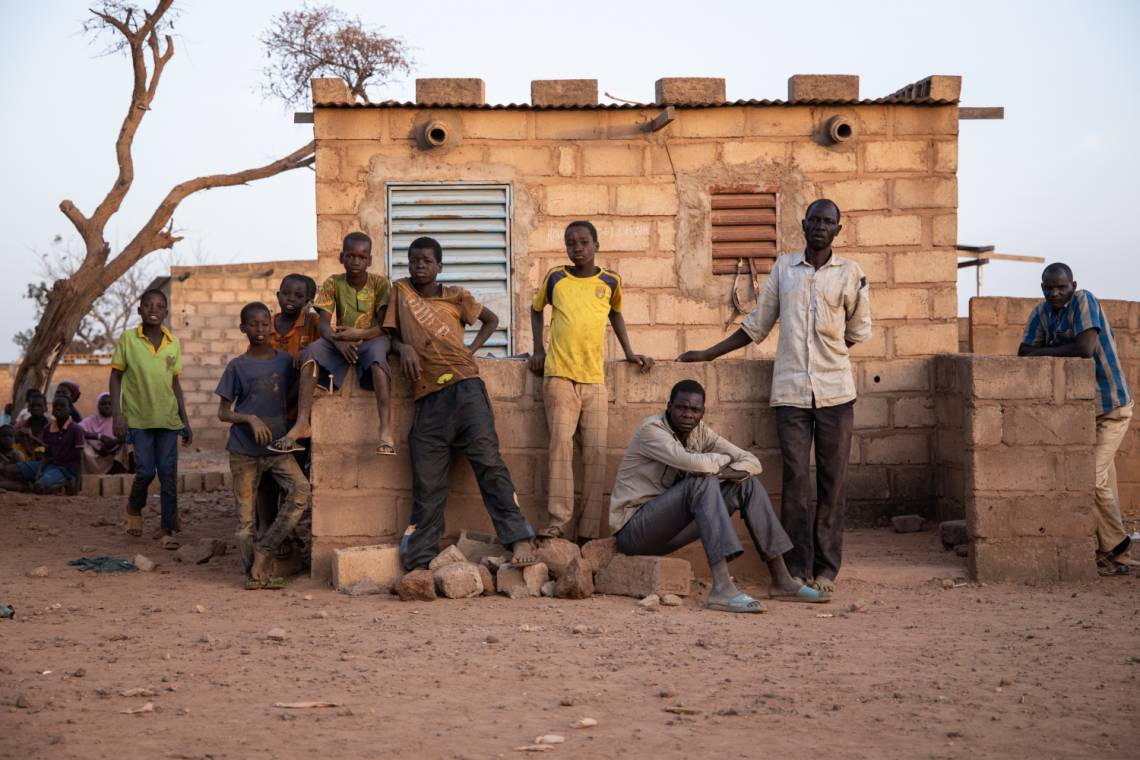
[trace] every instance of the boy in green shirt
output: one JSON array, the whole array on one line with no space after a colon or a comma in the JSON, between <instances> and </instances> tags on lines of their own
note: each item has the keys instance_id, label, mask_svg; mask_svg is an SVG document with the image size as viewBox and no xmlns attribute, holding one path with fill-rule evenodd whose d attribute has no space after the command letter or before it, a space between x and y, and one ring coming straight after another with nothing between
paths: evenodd
<instances>
[{"instance_id":1,"label":"boy in green shirt","mask_svg":"<svg viewBox=\"0 0 1140 760\"><path fill-rule=\"evenodd\" d=\"M179 381L182 365L179 340L163 325L168 309L167 299L163 291L151 289L143 293L138 311L142 323L123 333L114 351L109 387L112 405L113 431L116 437L126 437L133 447L136 460L135 476L126 506L126 532L134 537L142 534L143 523L141 511L146 502L148 487L157 474L160 481L161 521L161 546L166 549L176 549L180 546L173 534L178 531L177 500L177 439L181 433L184 446L192 443L192 434Z\"/></svg>"}]
</instances>

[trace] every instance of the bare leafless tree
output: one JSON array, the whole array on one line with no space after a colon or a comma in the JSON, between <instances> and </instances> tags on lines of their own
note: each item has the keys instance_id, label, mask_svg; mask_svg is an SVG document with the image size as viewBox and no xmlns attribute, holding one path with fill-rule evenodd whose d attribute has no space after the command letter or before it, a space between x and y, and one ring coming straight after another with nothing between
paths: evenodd
<instances>
[{"instance_id":1,"label":"bare leafless tree","mask_svg":"<svg viewBox=\"0 0 1140 760\"><path fill-rule=\"evenodd\" d=\"M308 96L310 80L316 76L337 76L346 81L352 94L364 102L370 102L366 87L390 83L395 75L409 72L412 64L405 43L398 38L384 37L381 27L365 26L358 17L350 17L334 7L326 5L306 6L300 10L283 12L275 17L261 38L269 63L265 69L264 92L292 104L304 103Z\"/></svg>"}]
</instances>

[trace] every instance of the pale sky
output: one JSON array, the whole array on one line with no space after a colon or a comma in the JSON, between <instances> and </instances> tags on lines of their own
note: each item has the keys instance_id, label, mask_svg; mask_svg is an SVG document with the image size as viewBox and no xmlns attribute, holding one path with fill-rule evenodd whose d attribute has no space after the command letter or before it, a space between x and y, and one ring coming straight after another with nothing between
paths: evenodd
<instances>
[{"instance_id":1,"label":"pale sky","mask_svg":"<svg viewBox=\"0 0 1140 760\"><path fill-rule=\"evenodd\" d=\"M408 3L344 0L337 6L406 40L415 50L413 75L377 94L380 98L414 99L414 76L473 76L485 79L488 102L526 102L531 78L597 78L600 89L630 100L651 101L654 80L665 75L726 77L728 98L784 98L787 76L797 73L860 74L862 97L879 97L930 74L962 74L964 106L1006 106L1006 120L961 122L959 182L959 242L997 245L999 251L1063 260L1074 266L1079 284L1103 298L1140 299L1134 239L1126 227L1105 226L1104 220L1128 221L1140 206L1140 154L1133 137L1140 118L1140 4L1128 2L724 2L546 2L457 2ZM0 138L9 151L0 196L4 234L0 242L0 362L17 358L11 334L32 325L32 306L19 296L36 275L33 249L47 249L54 235L76 236L57 206L66 197L89 214L115 177L113 144L129 94L130 64L121 56L99 57L79 30L90 2L71 0L0 0L0 97L5 106ZM256 39L274 13L299 7L298 2L197 0L180 3L175 53L135 143L136 182L120 214L106 230L113 246L124 244L172 185L200 174L238 170L267 162L309 141L312 126L292 124L292 111L257 94L264 59ZM313 173L299 170L245 187L210 190L183 203L174 220L185 240L175 253L189 264L316 257ZM985 268L985 294L1038 296L1038 265L997 263ZM961 310L974 290L972 269L960 282Z\"/></svg>"}]
</instances>

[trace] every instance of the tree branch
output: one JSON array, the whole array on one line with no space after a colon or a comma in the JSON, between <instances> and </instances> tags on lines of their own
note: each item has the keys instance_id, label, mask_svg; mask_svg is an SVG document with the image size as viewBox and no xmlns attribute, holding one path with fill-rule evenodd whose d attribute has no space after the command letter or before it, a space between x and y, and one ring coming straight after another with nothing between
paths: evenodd
<instances>
[{"instance_id":1,"label":"tree branch","mask_svg":"<svg viewBox=\"0 0 1140 760\"><path fill-rule=\"evenodd\" d=\"M239 185L294 169L311 165L315 159L315 142L311 142L282 158L263 166L229 174L207 175L183 182L173 187L137 234L107 266L104 275L106 281L113 282L119 279L147 253L169 247L182 238L174 235L168 226L178 205L188 196L203 190Z\"/></svg>"}]
</instances>

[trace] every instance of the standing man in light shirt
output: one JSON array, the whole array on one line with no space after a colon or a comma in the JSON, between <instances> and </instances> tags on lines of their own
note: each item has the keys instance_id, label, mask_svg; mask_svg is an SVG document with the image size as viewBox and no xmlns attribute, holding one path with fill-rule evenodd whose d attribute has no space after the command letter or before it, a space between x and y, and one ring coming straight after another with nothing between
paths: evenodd
<instances>
[{"instance_id":1,"label":"standing man in light shirt","mask_svg":"<svg viewBox=\"0 0 1140 760\"><path fill-rule=\"evenodd\" d=\"M848 348L871 337L871 316L867 279L855 262L833 255L831 244L841 230L839 206L827 199L819 199L808 205L802 225L806 244L804 253L781 254L760 292L756 306L737 331L709 349L684 352L678 361L709 361L767 337L778 320L781 325L774 364L770 404L775 408L783 463L782 523L795 547L784 556L790 573L820 591L832 592L841 565L847 472L853 427L853 413L856 394ZM809 454L815 444L817 501L813 504Z\"/></svg>"}]
</instances>

